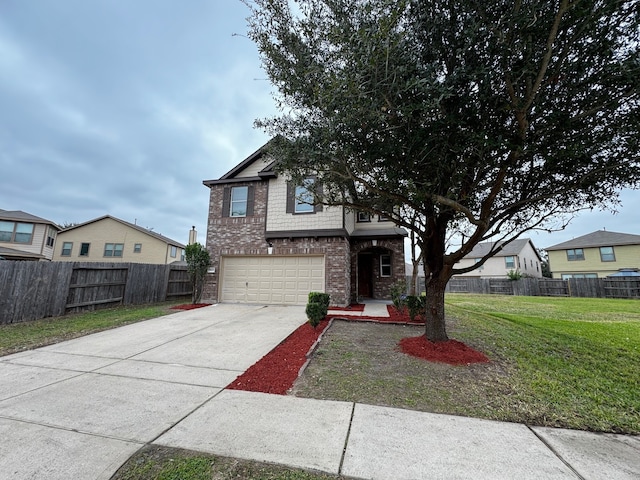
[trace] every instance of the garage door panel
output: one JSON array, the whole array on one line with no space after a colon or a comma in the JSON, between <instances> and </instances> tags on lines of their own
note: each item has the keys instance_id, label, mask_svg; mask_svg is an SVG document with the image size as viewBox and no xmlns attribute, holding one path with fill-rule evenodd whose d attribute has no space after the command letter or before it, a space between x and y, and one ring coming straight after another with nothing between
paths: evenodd
<instances>
[{"instance_id":1,"label":"garage door panel","mask_svg":"<svg viewBox=\"0 0 640 480\"><path fill-rule=\"evenodd\" d=\"M221 301L239 303L294 304L307 304L309 291L324 291L325 278L324 263L324 256L251 256L223 257L221 265L221 278L220 295Z\"/></svg>"}]
</instances>

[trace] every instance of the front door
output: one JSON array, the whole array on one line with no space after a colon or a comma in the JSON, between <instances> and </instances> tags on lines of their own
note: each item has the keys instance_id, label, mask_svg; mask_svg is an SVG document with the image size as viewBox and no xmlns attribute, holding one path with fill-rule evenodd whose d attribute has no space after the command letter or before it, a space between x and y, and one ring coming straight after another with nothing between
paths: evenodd
<instances>
[{"instance_id":1,"label":"front door","mask_svg":"<svg viewBox=\"0 0 640 480\"><path fill-rule=\"evenodd\" d=\"M371 254L362 253L358 255L358 297L372 298L373 296L372 280L373 274L373 255Z\"/></svg>"}]
</instances>

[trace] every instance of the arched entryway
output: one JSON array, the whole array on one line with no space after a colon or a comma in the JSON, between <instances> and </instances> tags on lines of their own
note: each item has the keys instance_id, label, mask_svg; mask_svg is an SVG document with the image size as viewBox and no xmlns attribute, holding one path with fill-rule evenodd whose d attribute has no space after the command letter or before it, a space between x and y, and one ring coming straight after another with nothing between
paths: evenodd
<instances>
[{"instance_id":1,"label":"arched entryway","mask_svg":"<svg viewBox=\"0 0 640 480\"><path fill-rule=\"evenodd\" d=\"M395 246L392 241L384 241L366 240L352 246L352 261L351 265L352 277L352 301L359 301L369 299L389 299L392 284L404 277L404 265L402 244Z\"/></svg>"}]
</instances>

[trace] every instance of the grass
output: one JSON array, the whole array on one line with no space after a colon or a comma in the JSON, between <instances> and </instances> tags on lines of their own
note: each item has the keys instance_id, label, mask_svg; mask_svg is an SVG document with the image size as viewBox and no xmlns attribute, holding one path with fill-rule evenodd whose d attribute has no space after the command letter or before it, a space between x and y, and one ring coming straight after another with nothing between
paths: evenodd
<instances>
[{"instance_id":1,"label":"grass","mask_svg":"<svg viewBox=\"0 0 640 480\"><path fill-rule=\"evenodd\" d=\"M637 372L640 361L640 304L636 300L527 297L456 295L447 296L447 310L449 315L459 320L458 338L480 344L498 360L502 359L513 366L510 381L513 387L514 397L508 404L521 406L506 417L515 421L598 431L629 433L640 433L640 377Z\"/></svg>"},{"instance_id":2,"label":"grass","mask_svg":"<svg viewBox=\"0 0 640 480\"><path fill-rule=\"evenodd\" d=\"M90 312L7 325L0 325L0 356L6 355L55 343L77 337L176 312L169 307L185 302L166 302L158 304L139 306L131 306L103 309Z\"/></svg>"},{"instance_id":3,"label":"grass","mask_svg":"<svg viewBox=\"0 0 640 480\"><path fill-rule=\"evenodd\" d=\"M339 477L280 466L211 455L184 450L158 446L147 446L133 457L113 476L111 480L229 480L233 479L256 480L331 480Z\"/></svg>"},{"instance_id":4,"label":"grass","mask_svg":"<svg viewBox=\"0 0 640 480\"><path fill-rule=\"evenodd\" d=\"M491 363L458 367L421 361L398 352L396 346L400 338L423 334L423 327L336 322L327 333L306 370L295 386L294 393L299 396L350 401L538 425L617 433L640 434L640 307L637 300L621 300L452 294L446 297L447 320L450 337L464 342L490 356Z\"/></svg>"}]
</instances>

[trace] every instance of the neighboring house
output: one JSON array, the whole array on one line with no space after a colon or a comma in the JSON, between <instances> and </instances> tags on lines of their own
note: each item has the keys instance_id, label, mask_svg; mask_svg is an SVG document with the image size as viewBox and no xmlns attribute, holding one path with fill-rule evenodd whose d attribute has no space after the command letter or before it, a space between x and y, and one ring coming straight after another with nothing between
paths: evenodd
<instances>
[{"instance_id":1,"label":"neighboring house","mask_svg":"<svg viewBox=\"0 0 640 480\"><path fill-rule=\"evenodd\" d=\"M55 223L22 211L14 211L0 210L0 257L7 260L51 260L53 256L57 235L60 229Z\"/></svg>"},{"instance_id":2,"label":"neighboring house","mask_svg":"<svg viewBox=\"0 0 640 480\"><path fill-rule=\"evenodd\" d=\"M524 276L535 277L542 277L542 260L537 250L529 238L514 240L507 244L496 254L475 270L455 276L460 277L495 278L507 278L510 271L517 272ZM495 242L478 243L469 254L456 264L454 268L467 268L479 262L494 246Z\"/></svg>"},{"instance_id":3,"label":"neighboring house","mask_svg":"<svg viewBox=\"0 0 640 480\"><path fill-rule=\"evenodd\" d=\"M617 273L622 270L629 270L634 271L640 269L640 235L612 232L604 230L601 230L546 248L549 255L550 269L554 278L601 278Z\"/></svg>"},{"instance_id":4,"label":"neighboring house","mask_svg":"<svg viewBox=\"0 0 640 480\"><path fill-rule=\"evenodd\" d=\"M167 264L184 260L184 245L171 239L152 231L109 215L105 215L96 219L64 229L59 234L54 256L54 261L113 262L122 262L156 264Z\"/></svg>"},{"instance_id":5,"label":"neighboring house","mask_svg":"<svg viewBox=\"0 0 640 480\"><path fill-rule=\"evenodd\" d=\"M309 176L303 185L294 185L273 170L274 161L262 153L264 146L220 178L203 182L210 190L207 241L212 260L204 295L206 301L276 304L306 304L309 291L329 292L332 305L345 305L360 298L389 299L391 284L405 277L404 240L406 232L387 219L347 210L341 207L330 207L304 202L311 199L310 188L317 188L314 176Z\"/></svg>"}]
</instances>

